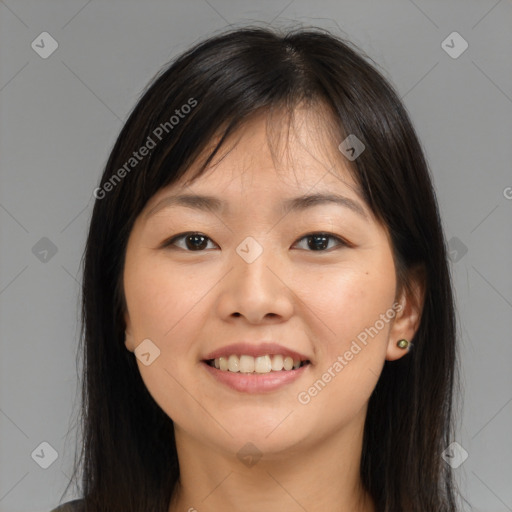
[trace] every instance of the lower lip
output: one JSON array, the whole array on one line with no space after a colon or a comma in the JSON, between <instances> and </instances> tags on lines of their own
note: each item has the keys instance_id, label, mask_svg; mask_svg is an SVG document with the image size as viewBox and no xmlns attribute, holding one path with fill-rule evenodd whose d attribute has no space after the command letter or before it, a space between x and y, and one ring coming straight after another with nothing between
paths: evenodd
<instances>
[{"instance_id":1,"label":"lower lip","mask_svg":"<svg viewBox=\"0 0 512 512\"><path fill-rule=\"evenodd\" d=\"M308 369L311 364L307 364L295 370L284 370L277 372L272 371L264 374L252 373L249 374L237 372L223 371L211 366L202 360L202 364L211 375L220 382L233 389L240 392L251 393L263 393L273 391L293 382L302 376Z\"/></svg>"}]
</instances>

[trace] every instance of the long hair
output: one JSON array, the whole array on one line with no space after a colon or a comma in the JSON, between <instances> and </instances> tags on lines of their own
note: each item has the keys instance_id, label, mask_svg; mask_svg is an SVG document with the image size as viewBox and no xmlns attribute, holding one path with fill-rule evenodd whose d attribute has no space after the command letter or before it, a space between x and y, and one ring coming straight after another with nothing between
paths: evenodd
<instances>
[{"instance_id":1,"label":"long hair","mask_svg":"<svg viewBox=\"0 0 512 512\"><path fill-rule=\"evenodd\" d=\"M373 213L389 230L399 286L407 286L413 269L423 267L426 285L423 310L411 353L397 361L387 361L369 402L364 430L360 475L379 512L454 512L458 495L450 466L442 459L442 452L454 439L453 397L458 385L455 317L447 250L435 194L423 150L405 108L392 86L366 55L349 42L317 27L285 31L249 26L210 37L189 49L158 74L142 95L122 129L111 152L97 190L83 261L82 327L80 349L83 357L82 406L80 414L81 450L77 450L73 478L80 472L85 511L166 512L179 472L172 420L160 409L144 385L133 354L124 347L124 302L122 274L128 237L136 218L156 191L179 180L192 163L207 154L196 176L203 172L229 136L256 112L284 109L290 113L299 103L327 105L331 115L327 123L336 127L339 141L354 133L367 148L349 167Z\"/></svg>"}]
</instances>

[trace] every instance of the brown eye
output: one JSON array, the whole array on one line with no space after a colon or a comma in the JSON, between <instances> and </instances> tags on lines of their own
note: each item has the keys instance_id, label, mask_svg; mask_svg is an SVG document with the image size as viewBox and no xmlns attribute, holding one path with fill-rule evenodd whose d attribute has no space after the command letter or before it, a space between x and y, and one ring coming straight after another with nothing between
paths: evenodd
<instances>
[{"instance_id":1,"label":"brown eye","mask_svg":"<svg viewBox=\"0 0 512 512\"><path fill-rule=\"evenodd\" d=\"M347 245L344 240L337 236L327 233L320 232L318 233L312 233L304 236L298 241L307 240L307 247L312 251L321 252L325 252L329 245L329 239L335 240L338 242L336 245L346 246Z\"/></svg>"},{"instance_id":2,"label":"brown eye","mask_svg":"<svg viewBox=\"0 0 512 512\"><path fill-rule=\"evenodd\" d=\"M204 250L207 246L210 239L205 235L201 233L189 232L174 237L166 242L165 241L164 247L169 247L174 246L185 250L191 252L200 252ZM176 242L183 239L185 242L185 246L178 246Z\"/></svg>"},{"instance_id":3,"label":"brown eye","mask_svg":"<svg viewBox=\"0 0 512 512\"><path fill-rule=\"evenodd\" d=\"M164 243L162 247L171 248L177 248L182 249L188 252L202 252L207 248L209 240L213 243L210 238L203 234L198 232L187 232L174 237ZM348 246L349 244L339 237L329 233L320 232L308 234L303 237L298 241L307 240L307 249L311 252L325 252L337 246ZM334 246L329 244L331 240L337 242ZM179 241L185 241L180 246L178 243Z\"/></svg>"}]
</instances>

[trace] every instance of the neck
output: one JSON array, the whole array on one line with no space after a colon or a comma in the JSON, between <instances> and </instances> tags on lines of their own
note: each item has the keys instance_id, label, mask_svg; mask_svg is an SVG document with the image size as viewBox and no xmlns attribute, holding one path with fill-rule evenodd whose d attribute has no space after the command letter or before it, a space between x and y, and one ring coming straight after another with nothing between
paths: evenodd
<instances>
[{"instance_id":1,"label":"neck","mask_svg":"<svg viewBox=\"0 0 512 512\"><path fill-rule=\"evenodd\" d=\"M180 479L177 483L168 512L188 511L207 512L220 510L224 512L253 511L279 512L285 511L310 512L329 510L339 512L375 512L375 506L372 499L362 487L359 473L364 415L359 420L327 438L323 438L321 443L296 446L281 453L265 454L253 465L245 465L232 453L220 452L190 436L175 426L175 432L180 468Z\"/></svg>"}]
</instances>

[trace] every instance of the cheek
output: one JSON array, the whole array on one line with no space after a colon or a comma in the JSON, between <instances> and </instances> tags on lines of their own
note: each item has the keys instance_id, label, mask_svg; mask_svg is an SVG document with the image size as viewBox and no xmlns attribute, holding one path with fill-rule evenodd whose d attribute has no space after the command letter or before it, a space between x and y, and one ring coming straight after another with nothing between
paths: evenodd
<instances>
[{"instance_id":1,"label":"cheek","mask_svg":"<svg viewBox=\"0 0 512 512\"><path fill-rule=\"evenodd\" d=\"M318 276L312 276L310 284L303 288L301 299L314 311L325 327L322 331L326 336L324 345L320 345L332 356L349 345L352 340L371 326L392 306L395 295L396 285L394 264L391 256L380 255L372 261L360 261L352 263L341 269L330 271L328 275L318 279ZM387 334L388 322L386 328L382 329Z\"/></svg>"},{"instance_id":2,"label":"cheek","mask_svg":"<svg viewBox=\"0 0 512 512\"><path fill-rule=\"evenodd\" d=\"M384 363L389 330L393 316L390 312L394 301L396 286L396 279L392 254L388 251L382 251L365 260L361 258L338 272L331 273L328 280L319 280L323 290L316 289L316 294L311 301L316 303L318 316L327 328L321 331L328 334L318 345L319 349L318 359L319 363L314 380L298 399L299 403L307 406L314 417L322 417L328 424L327 418L332 415L332 422L341 415L349 417L357 412L369 398L377 382ZM340 404L339 408L332 408L333 404Z\"/></svg>"},{"instance_id":3,"label":"cheek","mask_svg":"<svg viewBox=\"0 0 512 512\"><path fill-rule=\"evenodd\" d=\"M169 266L164 263L141 259L140 264L127 267L125 273L125 292L131 324L134 334L139 341L144 338L153 338L162 344L166 345L176 338L174 333L188 327L196 325L194 321L195 307L201 300L208 286L208 280L195 277L188 272L180 272L179 268L171 270Z\"/></svg>"},{"instance_id":4,"label":"cheek","mask_svg":"<svg viewBox=\"0 0 512 512\"><path fill-rule=\"evenodd\" d=\"M205 279L194 277L189 274L170 269L168 264L139 258L135 264L135 257L132 265L128 260L125 269L125 292L132 331L136 346L144 339L150 339L160 352L151 364L146 366L137 358L137 364L146 388L163 411L172 419L180 424L187 422L188 412L195 403L184 389L196 389L194 372L190 371L191 365L187 362L196 363L196 348L190 340L198 338L201 320L199 303L205 292L199 283L205 283Z\"/></svg>"}]
</instances>

